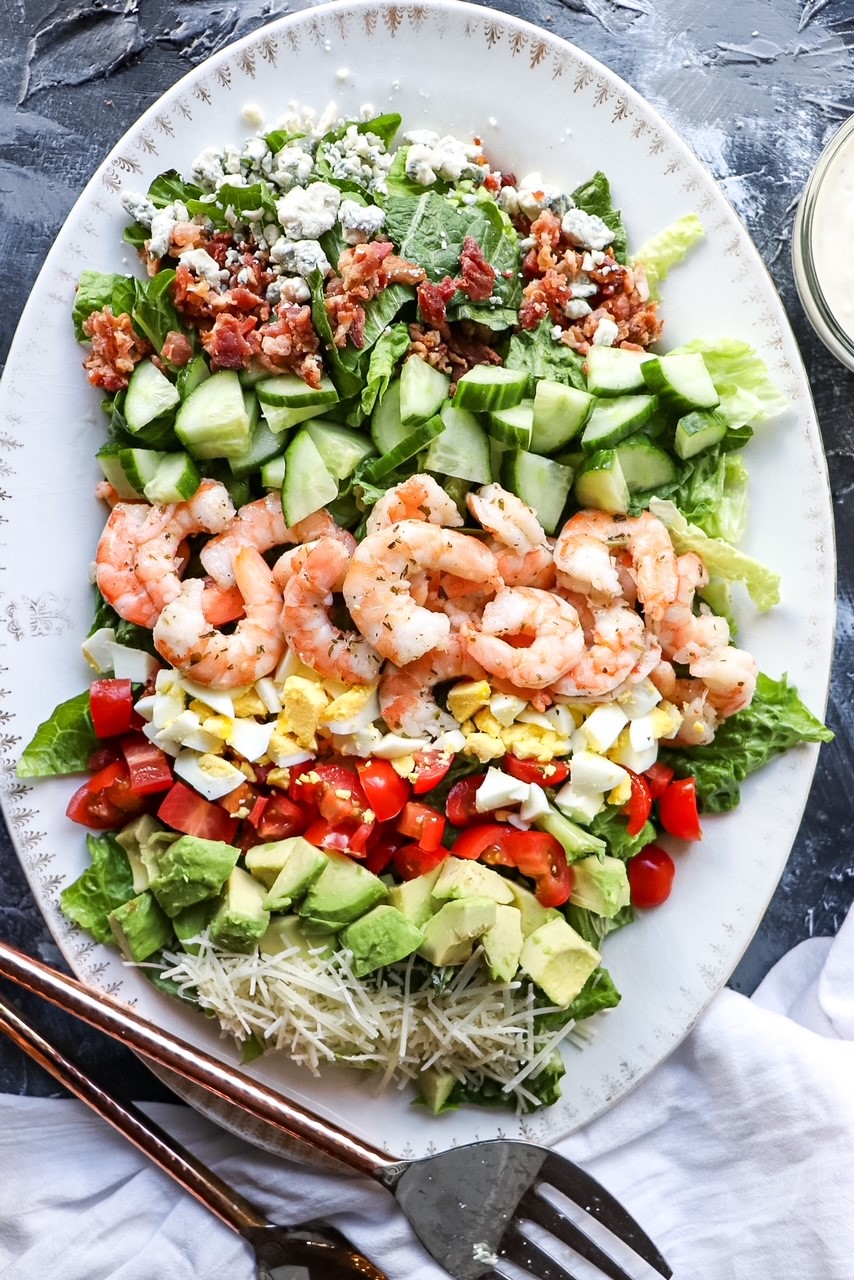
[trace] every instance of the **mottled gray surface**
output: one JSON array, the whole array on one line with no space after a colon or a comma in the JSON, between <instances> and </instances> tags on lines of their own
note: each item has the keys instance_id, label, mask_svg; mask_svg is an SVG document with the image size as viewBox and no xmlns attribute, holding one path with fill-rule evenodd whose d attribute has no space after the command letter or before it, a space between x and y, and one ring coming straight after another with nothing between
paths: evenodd
<instances>
[{"instance_id":1,"label":"mottled gray surface","mask_svg":"<svg viewBox=\"0 0 854 1280\"><path fill-rule=\"evenodd\" d=\"M836 931L854 895L851 843L851 671L854 658L854 509L845 499L854 486L853 377L831 359L809 328L795 296L788 254L794 206L816 156L836 126L854 110L854 0L727 0L711 5L699 0L508 0L497 5L563 35L605 62L645 95L683 135L715 175L747 225L782 293L811 377L830 465L840 550L840 598L837 653L828 719L838 736L835 745L824 749L806 816L777 894L731 985L750 993L773 962L801 938ZM107 0L91 4L48 0L0 0L5 38L0 56L0 358L4 358L23 304L53 236L94 168L137 115L193 64L267 20L301 6L258 2L165 4L163 0ZM4 832L0 841L0 936L54 964L60 958L34 904ZM102 1062L112 1084L130 1097L167 1096L136 1060L42 1008L27 1007L91 1068ZM52 1083L0 1043L0 1092L52 1093Z\"/></svg>"}]
</instances>

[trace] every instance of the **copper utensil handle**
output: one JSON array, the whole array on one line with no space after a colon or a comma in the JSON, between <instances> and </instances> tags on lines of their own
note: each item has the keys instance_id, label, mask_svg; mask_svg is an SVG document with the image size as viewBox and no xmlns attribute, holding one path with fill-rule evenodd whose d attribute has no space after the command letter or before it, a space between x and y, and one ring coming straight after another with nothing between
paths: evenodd
<instances>
[{"instance_id":1,"label":"copper utensil handle","mask_svg":"<svg viewBox=\"0 0 854 1280\"><path fill-rule=\"evenodd\" d=\"M47 1040L0 996L0 1028L14 1043L101 1117L116 1129L153 1162L234 1230L241 1233L245 1228L268 1226L268 1220L245 1199L130 1103L124 1105L104 1090Z\"/></svg>"},{"instance_id":2,"label":"copper utensil handle","mask_svg":"<svg viewBox=\"0 0 854 1280\"><path fill-rule=\"evenodd\" d=\"M383 1175L398 1164L384 1153L280 1095L273 1090L154 1025L114 999L48 967L0 941L0 974L70 1013L195 1084L210 1091L261 1121L278 1129L362 1173L389 1185Z\"/></svg>"}]
</instances>

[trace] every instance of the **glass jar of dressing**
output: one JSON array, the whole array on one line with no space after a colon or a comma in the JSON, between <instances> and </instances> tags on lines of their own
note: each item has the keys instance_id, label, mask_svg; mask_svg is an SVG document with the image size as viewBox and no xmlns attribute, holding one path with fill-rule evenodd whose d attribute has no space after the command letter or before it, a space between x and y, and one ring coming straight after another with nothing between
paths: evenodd
<instances>
[{"instance_id":1,"label":"glass jar of dressing","mask_svg":"<svg viewBox=\"0 0 854 1280\"><path fill-rule=\"evenodd\" d=\"M801 302L815 331L831 352L850 369L854 370L854 253L851 246L854 235L854 120L853 116L836 133L821 154L803 192L794 223L792 246L794 277Z\"/></svg>"}]
</instances>

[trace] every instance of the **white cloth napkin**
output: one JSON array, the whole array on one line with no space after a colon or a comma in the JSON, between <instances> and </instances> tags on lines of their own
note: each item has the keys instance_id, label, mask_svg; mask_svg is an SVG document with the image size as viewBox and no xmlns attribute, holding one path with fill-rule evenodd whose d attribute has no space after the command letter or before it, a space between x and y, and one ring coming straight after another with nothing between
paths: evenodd
<instances>
[{"instance_id":1,"label":"white cloth napkin","mask_svg":"<svg viewBox=\"0 0 854 1280\"><path fill-rule=\"evenodd\" d=\"M817 938L800 944L774 968L751 1000L724 990L679 1050L628 1097L557 1149L580 1162L624 1202L666 1254L678 1280L854 1280L854 910L835 941ZM0 1278L11 1280L251 1280L252 1262L241 1242L78 1102L0 1097ZM334 1222L394 1280L441 1280L444 1274L423 1254L386 1192L365 1180L335 1177L261 1153L180 1106L151 1105L149 1113L277 1221L292 1222L322 1214Z\"/></svg>"}]
</instances>

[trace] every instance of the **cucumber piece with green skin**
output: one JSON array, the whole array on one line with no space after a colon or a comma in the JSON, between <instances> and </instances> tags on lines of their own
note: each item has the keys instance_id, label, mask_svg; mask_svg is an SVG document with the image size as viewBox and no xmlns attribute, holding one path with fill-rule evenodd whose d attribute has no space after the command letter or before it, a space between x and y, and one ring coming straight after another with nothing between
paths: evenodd
<instances>
[{"instance_id":1,"label":"cucumber piece with green skin","mask_svg":"<svg viewBox=\"0 0 854 1280\"><path fill-rule=\"evenodd\" d=\"M476 365L457 382L453 398L454 408L467 409L476 412L486 412L509 408L519 403L525 395L529 379L529 371L512 369L503 366Z\"/></svg>"},{"instance_id":2,"label":"cucumber piece with green skin","mask_svg":"<svg viewBox=\"0 0 854 1280\"><path fill-rule=\"evenodd\" d=\"M582 508L593 508L616 514L628 513L630 493L615 449L597 451L586 460L582 469L576 478L574 491L576 499Z\"/></svg>"},{"instance_id":3,"label":"cucumber piece with green skin","mask_svg":"<svg viewBox=\"0 0 854 1280\"><path fill-rule=\"evenodd\" d=\"M370 432L372 440L381 456L400 443L409 433L403 425L401 414L401 388L399 379L394 379L389 384L381 399L374 409L370 422Z\"/></svg>"},{"instance_id":4,"label":"cucumber piece with green skin","mask_svg":"<svg viewBox=\"0 0 854 1280\"><path fill-rule=\"evenodd\" d=\"M663 405L682 414L694 410L715 408L721 401L701 354L689 352L661 356L645 362L642 366L643 378L648 388L659 395Z\"/></svg>"},{"instance_id":5,"label":"cucumber piece with green skin","mask_svg":"<svg viewBox=\"0 0 854 1280\"><path fill-rule=\"evenodd\" d=\"M262 485L268 489L279 489L283 487L286 469L285 454L281 454L262 465L260 474Z\"/></svg>"},{"instance_id":6,"label":"cucumber piece with green skin","mask_svg":"<svg viewBox=\"0 0 854 1280\"><path fill-rule=\"evenodd\" d=\"M313 440L331 475L339 481L348 478L365 458L375 455L375 451L370 438L359 432L323 418L310 420L305 428Z\"/></svg>"},{"instance_id":7,"label":"cucumber piece with green skin","mask_svg":"<svg viewBox=\"0 0 854 1280\"><path fill-rule=\"evenodd\" d=\"M145 481L135 462L129 467L127 454L151 455L153 465L144 468L145 475L151 476L156 468L157 462L163 455L160 451L129 449L114 442L101 447L96 456L105 478L112 486L121 501L137 500L141 495Z\"/></svg>"},{"instance_id":8,"label":"cucumber piece with green skin","mask_svg":"<svg viewBox=\"0 0 854 1280\"><path fill-rule=\"evenodd\" d=\"M143 491L149 502L162 504L175 503L186 501L194 495L201 482L201 476L192 459L185 453L171 453L163 455L152 478L145 486Z\"/></svg>"},{"instance_id":9,"label":"cucumber piece with green skin","mask_svg":"<svg viewBox=\"0 0 854 1280\"><path fill-rule=\"evenodd\" d=\"M723 415L713 410L695 410L680 418L676 427L674 441L674 450L679 458L686 460L719 443L727 433L728 425Z\"/></svg>"},{"instance_id":10,"label":"cucumber piece with green skin","mask_svg":"<svg viewBox=\"0 0 854 1280\"><path fill-rule=\"evenodd\" d=\"M588 392L597 397L613 397L645 390L645 384L642 366L652 358L648 353L617 348L593 345L586 356Z\"/></svg>"},{"instance_id":11,"label":"cucumber piece with green skin","mask_svg":"<svg viewBox=\"0 0 854 1280\"><path fill-rule=\"evenodd\" d=\"M187 399L190 394L204 381L211 376L211 372L203 356L199 355L193 358L177 373L176 386L182 401Z\"/></svg>"},{"instance_id":12,"label":"cucumber piece with green skin","mask_svg":"<svg viewBox=\"0 0 854 1280\"><path fill-rule=\"evenodd\" d=\"M281 453L283 448L283 441L281 436L272 432L266 422L259 418L254 424L247 447L239 453L230 454L228 458L229 465L234 476L247 476L261 468L264 464Z\"/></svg>"},{"instance_id":13,"label":"cucumber piece with green skin","mask_svg":"<svg viewBox=\"0 0 854 1280\"><path fill-rule=\"evenodd\" d=\"M669 455L644 436L640 436L628 440L617 446L615 452L628 489L629 493L656 491L664 486L673 484L677 477L677 469Z\"/></svg>"},{"instance_id":14,"label":"cucumber piece with green skin","mask_svg":"<svg viewBox=\"0 0 854 1280\"><path fill-rule=\"evenodd\" d=\"M542 379L537 383L533 403L532 437L528 447L536 454L550 455L563 448L573 439L587 422L594 408L595 398L592 394L562 383L548 379Z\"/></svg>"},{"instance_id":15,"label":"cucumber piece with green skin","mask_svg":"<svg viewBox=\"0 0 854 1280\"><path fill-rule=\"evenodd\" d=\"M306 421L324 414L329 406L322 404L314 405L303 408L292 408L284 406L278 406L259 401L261 412L271 431L279 435Z\"/></svg>"},{"instance_id":16,"label":"cucumber piece with green skin","mask_svg":"<svg viewBox=\"0 0 854 1280\"><path fill-rule=\"evenodd\" d=\"M441 416L437 415L431 419L412 428L401 428L408 433L395 445L368 464L368 470L371 480L378 482L422 451L438 436L444 432L445 425Z\"/></svg>"},{"instance_id":17,"label":"cucumber piece with green skin","mask_svg":"<svg viewBox=\"0 0 854 1280\"><path fill-rule=\"evenodd\" d=\"M310 387L299 375L285 373L265 378L255 383L255 391L262 404L268 404L279 407L298 408L336 403L339 397L332 381L327 377L323 377L319 387Z\"/></svg>"},{"instance_id":18,"label":"cucumber piece with green skin","mask_svg":"<svg viewBox=\"0 0 854 1280\"><path fill-rule=\"evenodd\" d=\"M330 474L317 447L307 430L303 428L294 438L288 446L285 456L285 475L282 490L282 506L286 524L290 527L338 497L338 484Z\"/></svg>"},{"instance_id":19,"label":"cucumber piece with green skin","mask_svg":"<svg viewBox=\"0 0 854 1280\"><path fill-rule=\"evenodd\" d=\"M612 447L644 425L656 410L658 402L654 395L628 395L621 397L597 402L583 431L580 441L582 448L587 451Z\"/></svg>"},{"instance_id":20,"label":"cucumber piece with green skin","mask_svg":"<svg viewBox=\"0 0 854 1280\"><path fill-rule=\"evenodd\" d=\"M243 390L235 371L223 370L212 375L196 387L179 409L175 421L175 432L188 451L197 459L223 458L240 451L248 446L251 431L250 420L244 401Z\"/></svg>"},{"instance_id":21,"label":"cucumber piece with green skin","mask_svg":"<svg viewBox=\"0 0 854 1280\"><path fill-rule=\"evenodd\" d=\"M487 428L490 436L506 447L526 450L530 448L533 430L534 414L534 400L524 399L517 405L508 409L494 411L486 414Z\"/></svg>"},{"instance_id":22,"label":"cucumber piece with green skin","mask_svg":"<svg viewBox=\"0 0 854 1280\"><path fill-rule=\"evenodd\" d=\"M448 399L450 384L450 377L435 369L417 356L411 356L403 365L400 376L400 404L401 420L404 426L411 426L435 416L441 409L444 402Z\"/></svg>"},{"instance_id":23,"label":"cucumber piece with green skin","mask_svg":"<svg viewBox=\"0 0 854 1280\"><path fill-rule=\"evenodd\" d=\"M534 510L546 534L553 534L557 529L573 482L573 472L569 467L534 453L520 450L506 456L502 468L501 477L503 485Z\"/></svg>"},{"instance_id":24,"label":"cucumber piece with green skin","mask_svg":"<svg viewBox=\"0 0 854 1280\"><path fill-rule=\"evenodd\" d=\"M492 477L489 438L473 413L447 402L443 407L438 419L442 428L428 448L424 466L426 470L468 481L479 485L491 483Z\"/></svg>"},{"instance_id":25,"label":"cucumber piece with green skin","mask_svg":"<svg viewBox=\"0 0 854 1280\"><path fill-rule=\"evenodd\" d=\"M176 386L149 360L144 360L137 365L130 378L124 403L124 415L128 430L135 434L152 421L167 413L180 403L180 395Z\"/></svg>"},{"instance_id":26,"label":"cucumber piece with green skin","mask_svg":"<svg viewBox=\"0 0 854 1280\"><path fill-rule=\"evenodd\" d=\"M260 382L269 379L271 375L269 370L258 364L253 363L249 366L238 371L238 375L242 385L246 388L253 388Z\"/></svg>"}]
</instances>

